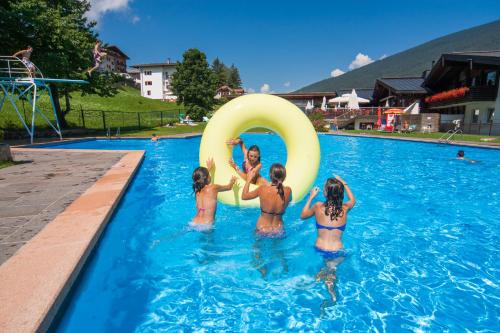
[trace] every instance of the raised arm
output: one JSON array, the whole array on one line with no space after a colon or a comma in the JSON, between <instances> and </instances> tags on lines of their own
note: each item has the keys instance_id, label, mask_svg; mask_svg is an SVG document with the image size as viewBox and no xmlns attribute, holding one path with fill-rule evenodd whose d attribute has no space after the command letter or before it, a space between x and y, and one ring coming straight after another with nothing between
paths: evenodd
<instances>
[{"instance_id":1,"label":"raised arm","mask_svg":"<svg viewBox=\"0 0 500 333\"><path fill-rule=\"evenodd\" d=\"M343 185L345 190L347 193L349 201L348 202L344 204L348 209L349 210L353 208L356 202L355 196L353 194L350 188L346 182L341 178L339 176L335 176L335 178L342 182Z\"/></svg>"},{"instance_id":2,"label":"raised arm","mask_svg":"<svg viewBox=\"0 0 500 333\"><path fill-rule=\"evenodd\" d=\"M17 52L12 55L13 57L17 57L23 53L27 51L28 50L23 50L25 49L21 50Z\"/></svg>"},{"instance_id":3,"label":"raised arm","mask_svg":"<svg viewBox=\"0 0 500 333\"><path fill-rule=\"evenodd\" d=\"M246 173L241 170L234 161L235 160L231 159L230 158L229 163L231 166L238 174L241 178L246 180L247 177Z\"/></svg>"},{"instance_id":4,"label":"raised arm","mask_svg":"<svg viewBox=\"0 0 500 333\"><path fill-rule=\"evenodd\" d=\"M315 213L315 209L316 205L311 206L311 203L314 198L318 193L319 192L319 188L318 187L314 187L310 192L310 193L309 197L304 206L302 210L300 218L303 219L307 219L314 215Z\"/></svg>"},{"instance_id":5,"label":"raised arm","mask_svg":"<svg viewBox=\"0 0 500 333\"><path fill-rule=\"evenodd\" d=\"M235 176L232 176L228 184L226 185L215 185L216 187L217 192L223 192L231 190L236 182L236 180L237 180Z\"/></svg>"},{"instance_id":6,"label":"raised arm","mask_svg":"<svg viewBox=\"0 0 500 333\"><path fill-rule=\"evenodd\" d=\"M258 168L254 168L254 169L250 171L247 175L245 186L243 187L241 199L244 200L250 200L258 197L259 195L260 186L256 189L252 191L248 191L252 180L255 176L258 171Z\"/></svg>"}]
</instances>

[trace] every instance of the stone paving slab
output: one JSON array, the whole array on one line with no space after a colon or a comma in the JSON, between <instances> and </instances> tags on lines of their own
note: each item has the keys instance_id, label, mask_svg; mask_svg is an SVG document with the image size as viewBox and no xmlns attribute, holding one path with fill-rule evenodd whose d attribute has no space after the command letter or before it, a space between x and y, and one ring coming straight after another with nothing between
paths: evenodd
<instances>
[{"instance_id":1,"label":"stone paving slab","mask_svg":"<svg viewBox=\"0 0 500 333\"><path fill-rule=\"evenodd\" d=\"M0 265L4 262L59 214L123 157L126 153L122 151L110 152L71 150L21 149L12 148L14 160L23 163L0 169Z\"/></svg>"},{"instance_id":2,"label":"stone paving slab","mask_svg":"<svg viewBox=\"0 0 500 333\"><path fill-rule=\"evenodd\" d=\"M126 189L144 156L144 151L129 151L100 178L60 214L46 225L42 219L18 220L27 224L23 234L36 231L39 227L44 228L30 240L0 267L0 332L43 332L47 331L83 267ZM13 221L8 218L4 225L12 225Z\"/></svg>"}]
</instances>

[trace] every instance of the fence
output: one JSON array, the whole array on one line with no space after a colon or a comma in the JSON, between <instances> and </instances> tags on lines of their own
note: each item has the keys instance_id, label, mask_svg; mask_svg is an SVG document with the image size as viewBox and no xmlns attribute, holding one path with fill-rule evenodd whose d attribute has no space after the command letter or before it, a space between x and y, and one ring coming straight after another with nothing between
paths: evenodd
<instances>
[{"instance_id":1,"label":"fence","mask_svg":"<svg viewBox=\"0 0 500 333\"><path fill-rule=\"evenodd\" d=\"M109 128L116 128L120 127L122 130L131 129L137 129L159 127L178 120L181 115L184 111L180 109L161 111L133 112L121 111L87 110L85 110L81 107L77 110L76 108L66 115L66 120L73 125L81 128L92 129L101 129L106 130Z\"/></svg>"},{"instance_id":2,"label":"fence","mask_svg":"<svg viewBox=\"0 0 500 333\"><path fill-rule=\"evenodd\" d=\"M500 123L488 122L483 122L479 121L478 123L466 123L461 126L463 133L468 134L474 134L491 136L492 135L500 135ZM440 131L445 132L448 130L452 129L456 126L450 121L441 121L440 127Z\"/></svg>"}]
</instances>

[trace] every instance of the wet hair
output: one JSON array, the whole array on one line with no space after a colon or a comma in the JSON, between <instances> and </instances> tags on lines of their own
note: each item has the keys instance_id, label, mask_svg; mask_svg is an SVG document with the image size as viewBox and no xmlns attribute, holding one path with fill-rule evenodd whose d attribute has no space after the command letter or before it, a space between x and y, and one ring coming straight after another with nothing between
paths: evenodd
<instances>
[{"instance_id":1,"label":"wet hair","mask_svg":"<svg viewBox=\"0 0 500 333\"><path fill-rule=\"evenodd\" d=\"M463 150L459 150L457 154L458 157L464 157L464 155L465 155Z\"/></svg>"},{"instance_id":2,"label":"wet hair","mask_svg":"<svg viewBox=\"0 0 500 333\"><path fill-rule=\"evenodd\" d=\"M330 221L336 220L344 214L343 209L344 185L338 179L332 178L328 178L324 186L326 194L325 209L325 214L330 217Z\"/></svg>"},{"instance_id":3,"label":"wet hair","mask_svg":"<svg viewBox=\"0 0 500 333\"><path fill-rule=\"evenodd\" d=\"M261 155L259 147L256 145L252 145L252 147L251 145L247 151L247 159L250 151L254 151L258 153L259 154L258 161L259 163L260 161L260 155Z\"/></svg>"},{"instance_id":4,"label":"wet hair","mask_svg":"<svg viewBox=\"0 0 500 333\"><path fill-rule=\"evenodd\" d=\"M193 171L192 178L193 182L192 187L193 187L193 191L195 194L201 191L205 186L209 184L209 172L207 168L203 167L198 167Z\"/></svg>"},{"instance_id":5,"label":"wet hair","mask_svg":"<svg viewBox=\"0 0 500 333\"><path fill-rule=\"evenodd\" d=\"M286 170L284 166L278 163L276 163L271 166L270 170L270 174L271 184L276 186L278 191L278 193L283 201L285 201L285 198L283 182L285 180L286 176Z\"/></svg>"}]
</instances>

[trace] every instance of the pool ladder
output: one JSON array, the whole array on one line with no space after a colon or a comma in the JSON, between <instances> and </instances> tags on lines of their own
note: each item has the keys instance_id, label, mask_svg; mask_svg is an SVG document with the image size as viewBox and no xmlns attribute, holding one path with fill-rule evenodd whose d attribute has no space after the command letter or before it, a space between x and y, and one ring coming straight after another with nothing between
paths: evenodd
<instances>
[{"instance_id":1,"label":"pool ladder","mask_svg":"<svg viewBox=\"0 0 500 333\"><path fill-rule=\"evenodd\" d=\"M462 135L463 133L461 129L459 128L460 129L449 130L438 139L438 142L443 143L451 143L454 136L458 134Z\"/></svg>"}]
</instances>

